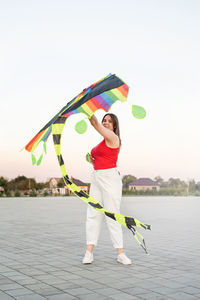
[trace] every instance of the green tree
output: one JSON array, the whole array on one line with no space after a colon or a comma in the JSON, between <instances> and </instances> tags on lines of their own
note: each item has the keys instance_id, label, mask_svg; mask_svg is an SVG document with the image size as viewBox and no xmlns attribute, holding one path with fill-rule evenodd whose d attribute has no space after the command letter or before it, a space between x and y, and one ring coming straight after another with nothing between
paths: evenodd
<instances>
[{"instance_id":1,"label":"green tree","mask_svg":"<svg viewBox=\"0 0 200 300\"><path fill-rule=\"evenodd\" d=\"M36 183L36 188L37 190L41 190L45 188L46 187L46 183L40 182L38 183Z\"/></svg>"},{"instance_id":2,"label":"green tree","mask_svg":"<svg viewBox=\"0 0 200 300\"><path fill-rule=\"evenodd\" d=\"M28 178L24 176L18 176L18 177L8 182L8 186L9 190L23 190L36 189L37 184L35 180L36 179L30 178Z\"/></svg>"},{"instance_id":3,"label":"green tree","mask_svg":"<svg viewBox=\"0 0 200 300\"><path fill-rule=\"evenodd\" d=\"M153 179L162 187L164 184L164 180L161 176L157 176Z\"/></svg>"},{"instance_id":4,"label":"green tree","mask_svg":"<svg viewBox=\"0 0 200 300\"><path fill-rule=\"evenodd\" d=\"M64 183L63 179L62 179L58 182L57 187L59 188L63 188L65 186Z\"/></svg>"},{"instance_id":5,"label":"green tree","mask_svg":"<svg viewBox=\"0 0 200 300\"><path fill-rule=\"evenodd\" d=\"M7 191L6 193L6 197L11 197L11 195L10 191Z\"/></svg>"},{"instance_id":6,"label":"green tree","mask_svg":"<svg viewBox=\"0 0 200 300\"><path fill-rule=\"evenodd\" d=\"M196 189L196 184L194 180L190 180L188 186L188 190L190 194L191 194L195 193Z\"/></svg>"},{"instance_id":7,"label":"green tree","mask_svg":"<svg viewBox=\"0 0 200 300\"><path fill-rule=\"evenodd\" d=\"M184 189L187 188L187 184L183 181L182 181L178 178L170 178L168 182L168 187L179 189L182 188Z\"/></svg>"},{"instance_id":8,"label":"green tree","mask_svg":"<svg viewBox=\"0 0 200 300\"><path fill-rule=\"evenodd\" d=\"M196 191L200 191L200 182L197 182L196 185Z\"/></svg>"},{"instance_id":9,"label":"green tree","mask_svg":"<svg viewBox=\"0 0 200 300\"><path fill-rule=\"evenodd\" d=\"M1 176L0 179L0 186L4 188L5 194L7 192L8 186L8 180L5 178Z\"/></svg>"},{"instance_id":10,"label":"green tree","mask_svg":"<svg viewBox=\"0 0 200 300\"><path fill-rule=\"evenodd\" d=\"M31 197L37 197L37 194L33 189L29 195Z\"/></svg>"},{"instance_id":11,"label":"green tree","mask_svg":"<svg viewBox=\"0 0 200 300\"><path fill-rule=\"evenodd\" d=\"M46 190L45 190L43 194L44 197L48 196L48 194Z\"/></svg>"},{"instance_id":12,"label":"green tree","mask_svg":"<svg viewBox=\"0 0 200 300\"><path fill-rule=\"evenodd\" d=\"M21 195L19 191L20 190L16 190L14 196L16 197L20 197Z\"/></svg>"},{"instance_id":13,"label":"green tree","mask_svg":"<svg viewBox=\"0 0 200 300\"><path fill-rule=\"evenodd\" d=\"M130 175L124 175L122 179L123 187L123 189L128 189L129 184L133 181L136 180L136 177L132 175L128 174Z\"/></svg>"}]
</instances>

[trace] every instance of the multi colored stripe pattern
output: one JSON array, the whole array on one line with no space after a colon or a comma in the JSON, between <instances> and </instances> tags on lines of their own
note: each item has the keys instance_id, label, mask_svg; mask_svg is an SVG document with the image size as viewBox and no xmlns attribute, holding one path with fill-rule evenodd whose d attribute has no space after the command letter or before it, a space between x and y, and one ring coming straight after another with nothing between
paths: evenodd
<instances>
[{"instance_id":1,"label":"multi colored stripe pattern","mask_svg":"<svg viewBox=\"0 0 200 300\"><path fill-rule=\"evenodd\" d=\"M52 131L52 126L58 117L63 117L67 118L74 114L80 113L84 113L89 118L99 109L103 109L106 113L114 103L118 100L122 102L126 101L128 95L129 89L127 85L120 79L115 75L109 74L109 75L85 89L65 106L43 127L25 147L28 152L33 152L37 147L41 141L46 142L48 138Z\"/></svg>"}]
</instances>

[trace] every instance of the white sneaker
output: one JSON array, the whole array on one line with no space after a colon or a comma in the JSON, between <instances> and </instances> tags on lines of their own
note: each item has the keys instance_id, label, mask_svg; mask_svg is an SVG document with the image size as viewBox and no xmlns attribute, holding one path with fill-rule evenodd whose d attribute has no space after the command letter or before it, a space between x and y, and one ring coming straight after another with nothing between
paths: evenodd
<instances>
[{"instance_id":1,"label":"white sneaker","mask_svg":"<svg viewBox=\"0 0 200 300\"><path fill-rule=\"evenodd\" d=\"M82 261L83 264L91 264L93 261L93 253L91 253L91 252L87 250L84 257Z\"/></svg>"},{"instance_id":2,"label":"white sneaker","mask_svg":"<svg viewBox=\"0 0 200 300\"><path fill-rule=\"evenodd\" d=\"M126 253L122 253L118 255L117 262L121 263L125 265L131 265L132 263L130 259L124 254Z\"/></svg>"}]
</instances>

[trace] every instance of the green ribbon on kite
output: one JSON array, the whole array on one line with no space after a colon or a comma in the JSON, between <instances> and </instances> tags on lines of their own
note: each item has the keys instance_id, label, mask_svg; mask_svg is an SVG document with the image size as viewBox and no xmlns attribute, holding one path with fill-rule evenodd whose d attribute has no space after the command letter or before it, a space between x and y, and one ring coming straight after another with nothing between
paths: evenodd
<instances>
[{"instance_id":1,"label":"green ribbon on kite","mask_svg":"<svg viewBox=\"0 0 200 300\"><path fill-rule=\"evenodd\" d=\"M134 105L132 105L132 113L134 117L138 119L142 119L145 118L146 114L146 112L144 108L140 106Z\"/></svg>"},{"instance_id":2,"label":"green ribbon on kite","mask_svg":"<svg viewBox=\"0 0 200 300\"><path fill-rule=\"evenodd\" d=\"M82 121L77 122L75 126L75 128L76 132L80 134L84 134L86 131L88 127L88 126L85 120L80 120Z\"/></svg>"},{"instance_id":3,"label":"green ribbon on kite","mask_svg":"<svg viewBox=\"0 0 200 300\"><path fill-rule=\"evenodd\" d=\"M139 227L147 230L151 230L151 226L143 223L133 217L107 211L99 202L77 186L73 182L68 176L66 170L63 158L61 152L61 139L63 128L68 117L77 113L84 113L89 119L98 109L102 109L106 112L109 111L112 105L118 100L122 102L126 101L128 94L129 88L120 78L110 73L109 75L85 89L58 112L34 137L25 147L26 150L32 153L32 163L38 165L42 162L43 154L42 154L37 162L33 152L42 140L44 143L44 151L46 154L46 142L52 131L55 151L58 159L65 186L69 188L77 197L84 201L98 211L118 222L125 227L131 230L136 240L148 255L148 253L143 236L137 231L135 227ZM77 132L81 134L85 132L87 128L87 123L83 120L76 124L75 129ZM145 117L143 111L137 107L132 110L133 115L137 118Z\"/></svg>"}]
</instances>

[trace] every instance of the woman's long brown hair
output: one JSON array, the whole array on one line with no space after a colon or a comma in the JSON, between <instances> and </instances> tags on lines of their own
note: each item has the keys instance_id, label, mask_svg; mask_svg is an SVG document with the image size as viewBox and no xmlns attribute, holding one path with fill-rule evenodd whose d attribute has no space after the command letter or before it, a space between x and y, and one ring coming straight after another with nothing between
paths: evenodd
<instances>
[{"instance_id":1,"label":"woman's long brown hair","mask_svg":"<svg viewBox=\"0 0 200 300\"><path fill-rule=\"evenodd\" d=\"M121 148L121 141L120 134L119 123L118 119L116 115L111 113L106 113L108 114L105 114L102 120L103 123L103 121L106 116L110 116L112 120L113 126L113 130L115 134L119 137L120 146Z\"/></svg>"}]
</instances>

